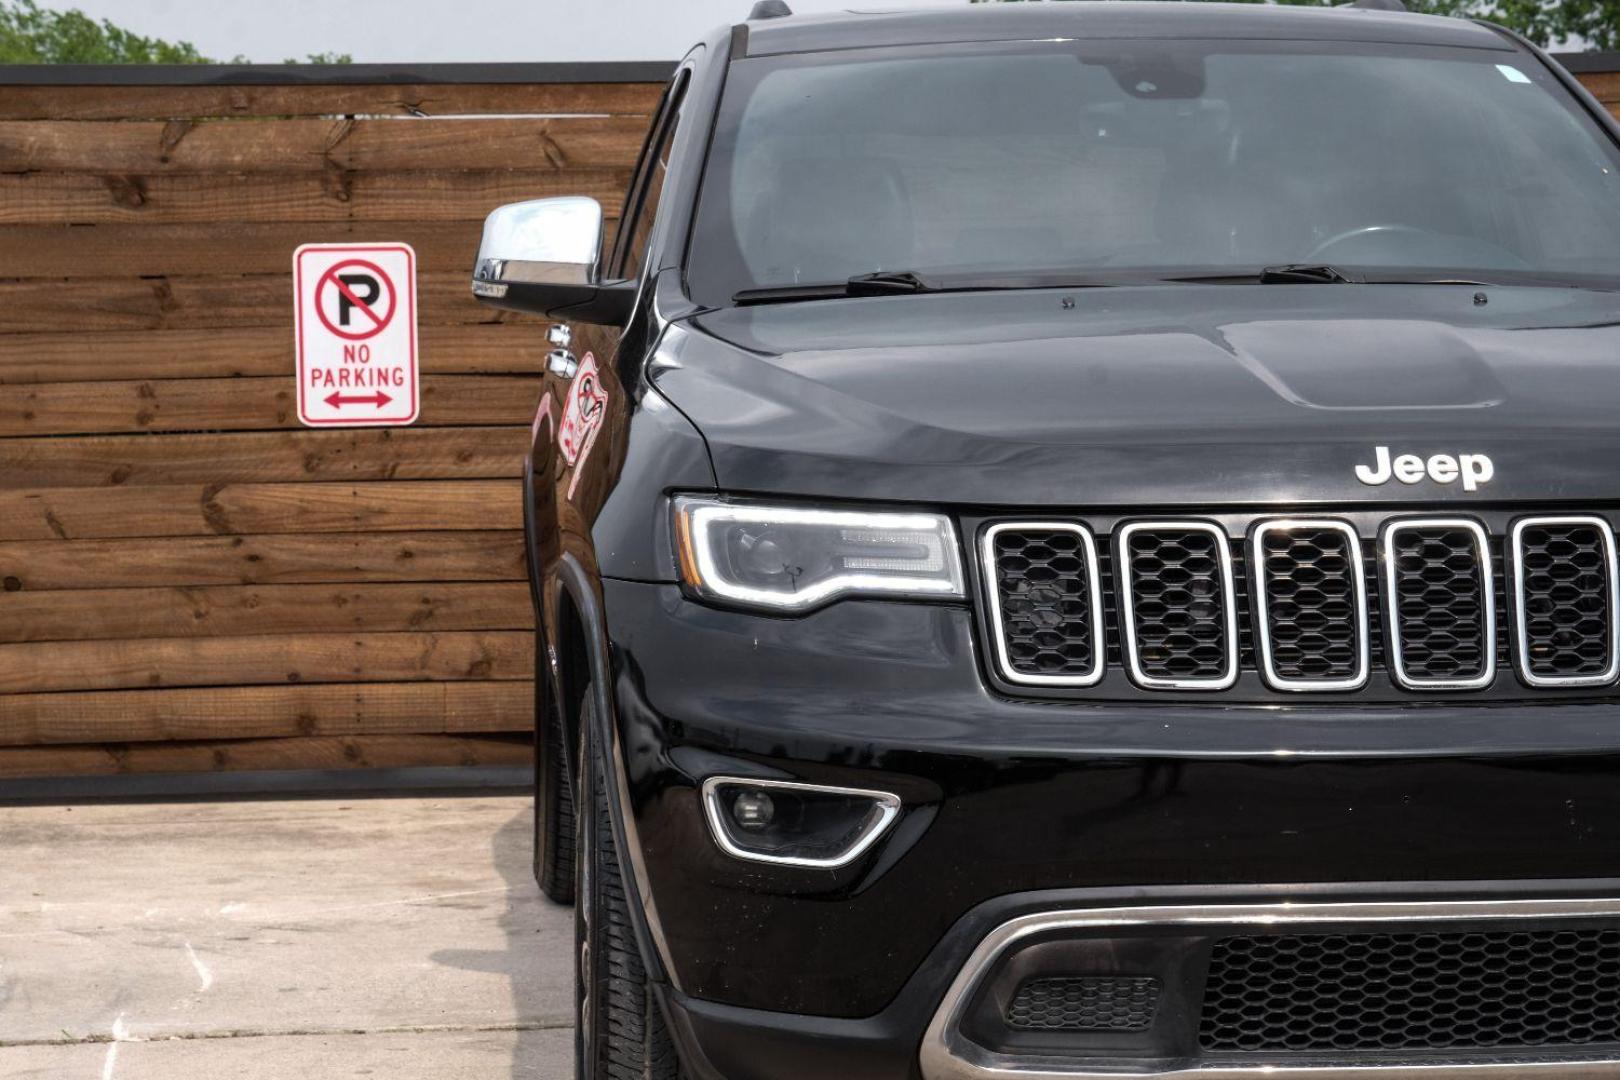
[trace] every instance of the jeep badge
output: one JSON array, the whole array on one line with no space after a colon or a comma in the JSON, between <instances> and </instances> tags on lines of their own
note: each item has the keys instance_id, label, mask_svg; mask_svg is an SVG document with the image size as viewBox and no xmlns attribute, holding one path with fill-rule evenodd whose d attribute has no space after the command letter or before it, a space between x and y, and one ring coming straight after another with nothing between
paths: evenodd
<instances>
[{"instance_id":1,"label":"jeep badge","mask_svg":"<svg viewBox=\"0 0 1620 1080\"><path fill-rule=\"evenodd\" d=\"M1448 484L1461 479L1465 491L1474 492L1479 485L1490 481L1494 474L1494 466L1489 456L1482 454L1436 454L1424 459L1416 455L1404 454L1392 458L1388 446L1376 446L1374 466L1355 465L1355 473L1358 481L1370 486L1381 486L1393 477L1406 485L1416 484L1427 477L1437 483Z\"/></svg>"}]
</instances>

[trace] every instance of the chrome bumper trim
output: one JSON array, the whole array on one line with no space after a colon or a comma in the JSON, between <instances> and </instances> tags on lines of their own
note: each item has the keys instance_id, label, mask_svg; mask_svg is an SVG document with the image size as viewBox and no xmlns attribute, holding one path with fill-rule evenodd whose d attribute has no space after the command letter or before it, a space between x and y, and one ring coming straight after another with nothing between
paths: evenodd
<instances>
[{"instance_id":1,"label":"chrome bumper trim","mask_svg":"<svg viewBox=\"0 0 1620 1080\"><path fill-rule=\"evenodd\" d=\"M1597 899L1176 905L1086 909L1040 913L1009 921L987 935L958 973L924 1035L920 1053L921 1071L926 1080L1294 1080L1503 1080L1522 1076L1550 1080L1613 1080L1620 1077L1620 1058L1568 1057L1540 1061L1526 1058L1401 1064L1211 1065L1160 1071L1079 1068L1054 1060L997 1055L960 1034L960 1019L984 975L1001 953L1027 936L1055 931L1092 931L1134 927L1279 926L1356 923L1367 925L1414 922L1461 923L1521 919L1550 920L1620 917L1620 899Z\"/></svg>"}]
</instances>

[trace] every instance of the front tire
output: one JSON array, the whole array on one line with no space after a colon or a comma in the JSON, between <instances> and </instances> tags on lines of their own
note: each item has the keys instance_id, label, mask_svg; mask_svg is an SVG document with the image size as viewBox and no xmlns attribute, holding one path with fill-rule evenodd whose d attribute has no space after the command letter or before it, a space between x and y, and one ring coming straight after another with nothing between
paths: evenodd
<instances>
[{"instance_id":1,"label":"front tire","mask_svg":"<svg viewBox=\"0 0 1620 1080\"><path fill-rule=\"evenodd\" d=\"M535 871L542 893L555 903L565 906L575 903L576 849L577 834L573 787L565 754L561 720L554 714L540 716L540 736L537 742L535 824Z\"/></svg>"},{"instance_id":2,"label":"front tire","mask_svg":"<svg viewBox=\"0 0 1620 1080\"><path fill-rule=\"evenodd\" d=\"M592 690L587 686L581 710L580 767L575 786L577 823L575 894L576 968L576 1080L679 1080L680 1064L650 984L630 919L627 894L621 877L609 806L606 754L597 744Z\"/></svg>"}]
</instances>

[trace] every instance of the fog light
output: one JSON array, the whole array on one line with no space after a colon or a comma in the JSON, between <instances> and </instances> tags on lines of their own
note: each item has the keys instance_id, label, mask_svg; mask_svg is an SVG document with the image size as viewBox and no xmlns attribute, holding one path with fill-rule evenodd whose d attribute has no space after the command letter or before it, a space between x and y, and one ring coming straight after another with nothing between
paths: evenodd
<instances>
[{"instance_id":1,"label":"fog light","mask_svg":"<svg viewBox=\"0 0 1620 1080\"><path fill-rule=\"evenodd\" d=\"M754 831L764 829L770 824L775 812L774 802L769 795L762 791L744 789L737 794L732 805L732 814L738 825L747 830Z\"/></svg>"},{"instance_id":2,"label":"fog light","mask_svg":"<svg viewBox=\"0 0 1620 1080\"><path fill-rule=\"evenodd\" d=\"M714 777L703 782L704 811L716 844L730 855L745 860L811 868L836 868L850 864L873 846L900 815L900 798L885 792L733 777Z\"/></svg>"}]
</instances>

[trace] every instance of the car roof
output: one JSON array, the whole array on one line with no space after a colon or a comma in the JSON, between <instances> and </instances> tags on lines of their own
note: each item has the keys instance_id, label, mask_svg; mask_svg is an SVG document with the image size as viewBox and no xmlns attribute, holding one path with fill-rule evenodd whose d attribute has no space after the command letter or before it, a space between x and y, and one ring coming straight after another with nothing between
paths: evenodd
<instances>
[{"instance_id":1,"label":"car roof","mask_svg":"<svg viewBox=\"0 0 1620 1080\"><path fill-rule=\"evenodd\" d=\"M1084 39L1139 38L1244 39L1365 42L1468 47L1511 51L1517 48L1507 37L1484 25L1456 18L1346 7L1326 8L1256 3L1180 3L1163 0L1072 0L1056 3L962 3L952 7L893 10L857 10L828 15L791 16L747 21L746 57L875 47L1072 38Z\"/></svg>"}]
</instances>

